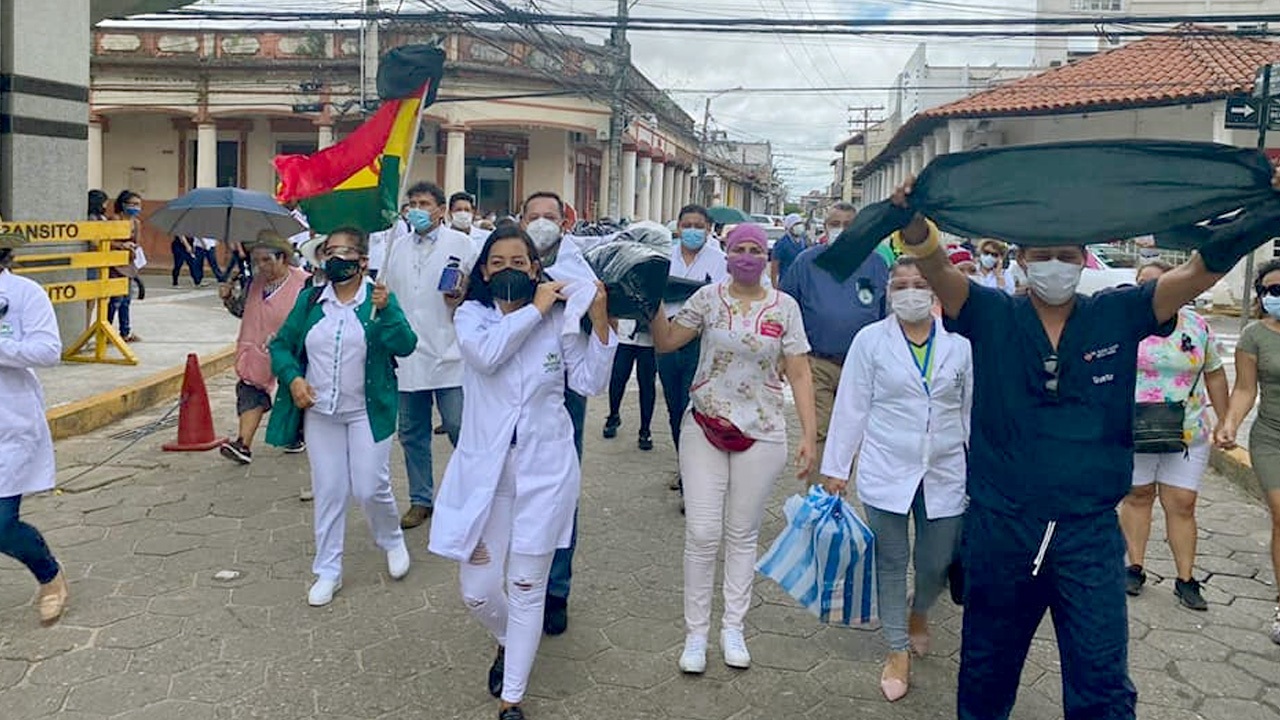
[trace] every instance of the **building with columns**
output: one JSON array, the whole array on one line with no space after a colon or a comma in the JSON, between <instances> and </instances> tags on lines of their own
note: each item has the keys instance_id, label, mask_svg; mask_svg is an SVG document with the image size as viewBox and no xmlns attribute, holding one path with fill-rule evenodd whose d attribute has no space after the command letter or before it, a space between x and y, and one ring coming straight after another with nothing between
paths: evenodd
<instances>
[{"instance_id":1,"label":"building with columns","mask_svg":"<svg viewBox=\"0 0 1280 720\"><path fill-rule=\"evenodd\" d=\"M1160 139L1213 142L1250 148L1256 144L1257 131L1226 128L1228 96L1252 93L1256 68L1280 61L1280 43L1222 33L1152 36L920 113L900 128L882 151L855 173L853 181L862 183L866 203L885 199L909 176L918 174L933 158L945 154L981 148L1075 140L1114 139ZM1242 268L1238 266L1221 285L1214 301L1227 304L1237 300L1244 283ZM1280 137L1266 151L1275 160L1280 157ZM1258 253L1270 258L1274 252L1269 243ZM1065 238L1070 236L1070 228L1063 228Z\"/></svg>"},{"instance_id":2,"label":"building with columns","mask_svg":"<svg viewBox=\"0 0 1280 720\"><path fill-rule=\"evenodd\" d=\"M435 28L392 22L362 30L214 31L157 27L153 25L99 27L92 35L88 184L113 194L126 187L144 195L147 211L196 187L235 186L272 193L277 182L271 160L277 154L310 153L334 143L363 121L361 98L374 103L373 83L369 48L432 42L446 51L446 73L436 103L426 109L410 172L411 179L433 181L450 193L464 189L476 195L480 209L501 215L518 212L520 200L534 191L553 190L574 206L580 219L596 219L607 213L610 58L604 48L571 38L557 38L554 49L505 32ZM628 77L628 121L624 142L621 213L627 219L669 220L696 195L699 148L692 118L632 67ZM741 208L750 212L751 188L760 169L716 156L707 167ZM146 241L147 254L162 265L169 254L169 238L153 233Z\"/></svg>"}]
</instances>

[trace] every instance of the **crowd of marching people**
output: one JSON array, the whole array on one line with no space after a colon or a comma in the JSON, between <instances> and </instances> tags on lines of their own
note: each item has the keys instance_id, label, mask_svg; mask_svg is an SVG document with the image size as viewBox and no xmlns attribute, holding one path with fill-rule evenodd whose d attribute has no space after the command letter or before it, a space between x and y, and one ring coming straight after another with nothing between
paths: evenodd
<instances>
[{"instance_id":1,"label":"crowd of marching people","mask_svg":"<svg viewBox=\"0 0 1280 720\"><path fill-rule=\"evenodd\" d=\"M502 720L518 720L541 637L567 631L588 397L607 394L606 441L626 425L621 403L633 373L639 387L638 450L653 450L652 421L660 382L676 452L684 518L682 672L700 675L708 665L717 556L723 555L719 651L726 666L746 669L752 662L746 636L764 510L781 476L834 496L854 495L875 541L876 602L886 646L880 690L891 703L910 692L912 659L930 652L930 609L947 588L965 605L958 710L964 720L1009 717L1029 643L1047 610L1058 630L1067 718L1133 718L1136 694L1127 674L1127 597L1142 593L1153 504L1161 502L1176 571L1172 591L1186 609L1209 610L1195 574L1196 503L1211 446L1232 447L1243 419L1259 405L1248 448L1273 517L1273 559L1280 574L1280 263L1261 266L1255 282L1261 319L1246 328L1237 350L1235 388L1228 388L1223 353L1208 322L1186 305L1221 277L1197 255L1178 267L1155 260L1138 267L1131 285L1088 295L1076 293L1088 251L1075 244L1016 248L989 237L948 245L931 221L917 214L844 278L821 267L822 257L856 218L853 206L838 202L812 240L800 215L786 218L784 237L772 246L759 225L717 226L702 205L684 206L672 223L574 229L566 204L552 192L533 193L513 219L478 221L474 197L422 183L410 187L395 225L372 236L355 226L289 239L268 231L235 245L231 268L212 262L223 304L241 321L236 354L238 435L220 449L233 462L250 464L264 418L267 443L310 458L316 550L308 604L326 606L342 588L345 517L350 498L358 501L393 580L411 572L405 531L429 523L429 551L458 563L461 601L495 643L487 681ZM58 362L60 345L51 307L39 288L5 270L18 240L0 237L0 397L11 410L0 423L0 550L24 562L40 584L37 609L45 622L55 621L68 603L67 583L40 532L18 519L21 496L52 487L54 472L40 389L31 368ZM657 304L650 317L616 317L612 296L583 257L593 245L618 240L666 248L670 277L697 289ZM212 247L186 237L174 239L175 263L189 262L196 285ZM408 505L402 513L391 488L392 437L399 437L408 474ZM454 448L438 484L433 470L432 439L438 428ZM142 198L125 191L115 210L135 222ZM112 303L129 337L127 297ZM105 217L105 196L91 198L91 215ZM912 189L909 182L892 199L905 209ZM1280 645L1280 607L1268 633Z\"/></svg>"}]
</instances>

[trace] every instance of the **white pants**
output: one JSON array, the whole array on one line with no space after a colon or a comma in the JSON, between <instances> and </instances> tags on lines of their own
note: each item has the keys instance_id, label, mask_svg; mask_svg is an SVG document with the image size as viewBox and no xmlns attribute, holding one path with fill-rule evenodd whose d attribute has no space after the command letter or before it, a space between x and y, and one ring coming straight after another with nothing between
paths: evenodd
<instances>
[{"instance_id":1,"label":"white pants","mask_svg":"<svg viewBox=\"0 0 1280 720\"><path fill-rule=\"evenodd\" d=\"M709 631L716 559L722 536L724 540L724 629L741 630L750 604L757 557L758 535L765 507L776 479L787 463L787 447L785 443L758 441L744 453L727 453L716 449L707 440L700 426L687 415L681 431L679 457L686 511L686 528L684 558L684 606L686 633L706 636Z\"/></svg>"},{"instance_id":2,"label":"white pants","mask_svg":"<svg viewBox=\"0 0 1280 720\"><path fill-rule=\"evenodd\" d=\"M1201 439L1191 444L1185 454L1181 452L1160 454L1134 453L1134 463L1133 486L1142 486L1157 483L1198 493L1210 458L1210 448L1207 440Z\"/></svg>"},{"instance_id":3,"label":"white pants","mask_svg":"<svg viewBox=\"0 0 1280 720\"><path fill-rule=\"evenodd\" d=\"M471 613L505 649L502 701L519 704L523 698L541 639L546 590L553 554L532 555L510 552L515 494L514 464L509 458L503 470L479 544L468 561L460 564L460 583L463 599Z\"/></svg>"},{"instance_id":4,"label":"white pants","mask_svg":"<svg viewBox=\"0 0 1280 720\"><path fill-rule=\"evenodd\" d=\"M305 419L308 458L311 464L316 546L313 574L328 579L341 578L347 502L352 495L360 505L376 544L385 552L404 546L404 536L399 524L399 515L390 484L390 464L391 438L375 443L367 415L363 412L331 416L308 410Z\"/></svg>"}]
</instances>

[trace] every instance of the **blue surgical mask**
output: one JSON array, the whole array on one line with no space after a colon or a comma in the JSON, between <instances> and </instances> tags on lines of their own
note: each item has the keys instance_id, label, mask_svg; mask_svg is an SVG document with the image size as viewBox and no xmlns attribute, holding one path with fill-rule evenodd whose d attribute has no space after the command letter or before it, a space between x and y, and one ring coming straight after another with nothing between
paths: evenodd
<instances>
[{"instance_id":1,"label":"blue surgical mask","mask_svg":"<svg viewBox=\"0 0 1280 720\"><path fill-rule=\"evenodd\" d=\"M705 229L693 228L686 228L681 230L680 235L680 242L686 248L692 251L698 251L705 245L707 237L707 233Z\"/></svg>"},{"instance_id":2,"label":"blue surgical mask","mask_svg":"<svg viewBox=\"0 0 1280 720\"><path fill-rule=\"evenodd\" d=\"M1262 298L1261 302L1264 310L1269 316L1280 321L1280 297L1274 297L1269 295Z\"/></svg>"},{"instance_id":3,"label":"blue surgical mask","mask_svg":"<svg viewBox=\"0 0 1280 720\"><path fill-rule=\"evenodd\" d=\"M124 209L125 214L131 217L135 217L139 216L141 212L141 208L136 206L126 206Z\"/></svg>"},{"instance_id":4,"label":"blue surgical mask","mask_svg":"<svg viewBox=\"0 0 1280 720\"><path fill-rule=\"evenodd\" d=\"M431 229L433 222L430 213L424 210L417 208L413 208L408 211L406 218L415 231L419 233L424 233Z\"/></svg>"}]
</instances>

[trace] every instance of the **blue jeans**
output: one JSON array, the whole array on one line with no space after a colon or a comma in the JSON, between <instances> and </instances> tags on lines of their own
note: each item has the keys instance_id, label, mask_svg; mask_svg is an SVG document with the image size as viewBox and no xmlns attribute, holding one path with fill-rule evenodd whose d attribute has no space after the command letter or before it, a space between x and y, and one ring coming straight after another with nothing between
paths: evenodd
<instances>
[{"instance_id":1,"label":"blue jeans","mask_svg":"<svg viewBox=\"0 0 1280 720\"><path fill-rule=\"evenodd\" d=\"M462 387L431 390L400 392L398 436L404 453L408 479L410 503L417 506L431 507L433 503L434 486L432 449L433 429L433 400L438 405L443 424L451 443L456 447L460 429L463 401Z\"/></svg>"},{"instance_id":2,"label":"blue jeans","mask_svg":"<svg viewBox=\"0 0 1280 720\"><path fill-rule=\"evenodd\" d=\"M40 532L32 526L23 522L19 518L22 495L0 498L0 552L13 558L24 564L41 584L45 584L53 580L59 572L59 567Z\"/></svg>"},{"instance_id":3,"label":"blue jeans","mask_svg":"<svg viewBox=\"0 0 1280 720\"><path fill-rule=\"evenodd\" d=\"M575 510L572 533L569 548L558 548L554 555L546 595L566 600L570 592L573 556L576 549L577 529L577 509ZM573 425L575 446L580 462L582 457L585 420L587 408L587 398L566 388L565 395L565 406L570 416Z\"/></svg>"},{"instance_id":4,"label":"blue jeans","mask_svg":"<svg viewBox=\"0 0 1280 720\"><path fill-rule=\"evenodd\" d=\"M113 297L109 300L108 311L108 324L114 323L118 314L119 317L119 332L122 337L127 338L131 333L131 323L130 314L131 294L127 294L122 296Z\"/></svg>"},{"instance_id":5,"label":"blue jeans","mask_svg":"<svg viewBox=\"0 0 1280 720\"><path fill-rule=\"evenodd\" d=\"M690 401L689 393L700 358L700 341L696 339L676 352L657 355L658 372L661 382L673 439L678 452L681 423Z\"/></svg>"}]
</instances>

